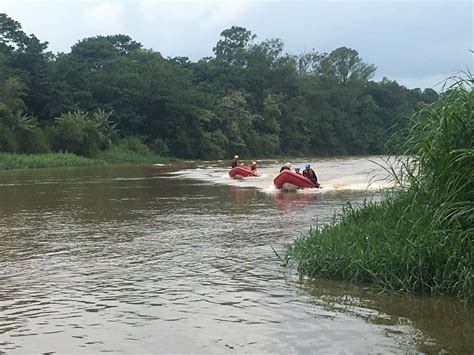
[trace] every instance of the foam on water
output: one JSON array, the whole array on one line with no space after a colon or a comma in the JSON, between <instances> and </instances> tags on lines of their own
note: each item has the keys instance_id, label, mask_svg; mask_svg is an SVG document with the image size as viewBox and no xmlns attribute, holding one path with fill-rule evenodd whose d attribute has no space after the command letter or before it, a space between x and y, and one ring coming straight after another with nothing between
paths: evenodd
<instances>
[{"instance_id":1,"label":"foam on water","mask_svg":"<svg viewBox=\"0 0 474 355\"><path fill-rule=\"evenodd\" d=\"M298 190L298 193L315 194L349 190L358 191L377 191L381 189L390 187L391 183L384 179L387 175L386 171L378 164L384 164L384 157L367 157L359 158L350 157L346 158L341 158L321 159L311 165L316 172L323 189L312 189ZM253 177L237 179L232 178L228 175L229 167L223 166L222 162L210 162L194 168L183 169L169 173L169 178L190 179L201 181L207 184L221 184L246 188L255 188L265 193L271 194L278 191L273 184L273 180L278 174L281 166L284 162L266 161L260 161L258 167L259 177ZM306 162L299 160L290 161L292 164L292 169L298 167L302 168Z\"/></svg>"}]
</instances>

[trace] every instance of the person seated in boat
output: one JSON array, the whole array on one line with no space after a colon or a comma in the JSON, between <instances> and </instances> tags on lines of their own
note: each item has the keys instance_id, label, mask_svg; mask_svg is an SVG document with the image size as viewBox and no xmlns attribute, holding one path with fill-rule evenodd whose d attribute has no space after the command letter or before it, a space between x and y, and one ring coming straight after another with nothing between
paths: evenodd
<instances>
[{"instance_id":1,"label":"person seated in boat","mask_svg":"<svg viewBox=\"0 0 474 355\"><path fill-rule=\"evenodd\" d=\"M250 166L250 170L254 173L256 173L257 168L257 164L256 161L253 161Z\"/></svg>"},{"instance_id":2,"label":"person seated in boat","mask_svg":"<svg viewBox=\"0 0 474 355\"><path fill-rule=\"evenodd\" d=\"M285 170L291 170L291 164L292 163L288 162L283 166L281 167L280 172L280 173Z\"/></svg>"},{"instance_id":3,"label":"person seated in boat","mask_svg":"<svg viewBox=\"0 0 474 355\"><path fill-rule=\"evenodd\" d=\"M317 187L321 186L319 185L317 176L313 169L311 169L311 165L308 163L305 164L305 168L303 171L302 175L312 181L316 186Z\"/></svg>"},{"instance_id":4,"label":"person seated in boat","mask_svg":"<svg viewBox=\"0 0 474 355\"><path fill-rule=\"evenodd\" d=\"M295 173L301 175L300 168L295 168Z\"/></svg>"},{"instance_id":5,"label":"person seated in boat","mask_svg":"<svg viewBox=\"0 0 474 355\"><path fill-rule=\"evenodd\" d=\"M239 156L237 155L235 155L234 158L231 163L231 168L233 168L240 165L239 158Z\"/></svg>"}]
</instances>

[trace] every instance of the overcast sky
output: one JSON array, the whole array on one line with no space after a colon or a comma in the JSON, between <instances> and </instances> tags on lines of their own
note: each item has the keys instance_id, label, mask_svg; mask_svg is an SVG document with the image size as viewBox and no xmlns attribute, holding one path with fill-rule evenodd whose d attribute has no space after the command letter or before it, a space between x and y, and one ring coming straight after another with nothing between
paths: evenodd
<instances>
[{"instance_id":1,"label":"overcast sky","mask_svg":"<svg viewBox=\"0 0 474 355\"><path fill-rule=\"evenodd\" d=\"M71 46L79 40L93 35L127 34L147 48L161 52L164 57L187 56L193 60L212 55L212 50L219 38L219 33L233 25L243 26L257 35L257 40L281 38L285 44L285 51L296 55L314 49L320 52L327 52L342 46L356 49L365 62L377 65L376 80L387 77L409 87L432 87L442 79L460 70L473 69L474 56L469 50L474 49L473 36L474 7L472 1L381 0L347 1L233 0L188 1L136 0L67 0L0 0L0 10L21 23L25 32L35 34L40 40L49 42L49 49L54 52L68 52Z\"/></svg>"}]
</instances>

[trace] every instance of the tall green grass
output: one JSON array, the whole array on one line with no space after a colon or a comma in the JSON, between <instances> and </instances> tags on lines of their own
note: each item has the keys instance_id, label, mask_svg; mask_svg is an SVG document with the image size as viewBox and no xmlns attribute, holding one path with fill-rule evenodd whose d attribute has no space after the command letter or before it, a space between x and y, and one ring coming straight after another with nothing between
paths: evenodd
<instances>
[{"instance_id":1,"label":"tall green grass","mask_svg":"<svg viewBox=\"0 0 474 355\"><path fill-rule=\"evenodd\" d=\"M35 168L56 167L81 166L94 165L102 165L106 162L80 156L70 153L55 153L31 155L27 154L5 153L0 153L0 170Z\"/></svg>"},{"instance_id":2,"label":"tall green grass","mask_svg":"<svg viewBox=\"0 0 474 355\"><path fill-rule=\"evenodd\" d=\"M133 164L146 164L163 163L172 161L176 161L176 159L157 155L150 152L140 153L118 149L111 149L100 153L93 158L88 158L70 153L56 153L29 155L28 154L0 153L0 170L22 169L35 168L58 167L83 166Z\"/></svg>"},{"instance_id":3,"label":"tall green grass","mask_svg":"<svg viewBox=\"0 0 474 355\"><path fill-rule=\"evenodd\" d=\"M473 79L461 80L444 92L439 101L417 113L412 119L408 133L402 147L404 153L398 164L388 168L397 187L386 193L381 203L365 202L360 208L345 207L342 214L330 225L312 229L289 246L285 257L286 265L296 265L300 273L312 277L324 277L376 284L388 290L434 294L453 294L467 301L472 300L474 292L474 108Z\"/></svg>"},{"instance_id":4,"label":"tall green grass","mask_svg":"<svg viewBox=\"0 0 474 355\"><path fill-rule=\"evenodd\" d=\"M112 148L105 151L98 153L96 157L98 159L106 162L110 164L151 164L164 163L172 161L177 161L177 159L169 157L164 157L148 151L146 152L137 152L129 150L117 148Z\"/></svg>"}]
</instances>

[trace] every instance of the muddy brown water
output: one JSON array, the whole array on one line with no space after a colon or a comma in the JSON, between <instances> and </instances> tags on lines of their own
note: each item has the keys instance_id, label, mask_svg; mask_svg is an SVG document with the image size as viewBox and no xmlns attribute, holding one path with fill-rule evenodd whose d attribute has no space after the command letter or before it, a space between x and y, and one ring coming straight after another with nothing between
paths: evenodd
<instances>
[{"instance_id":1,"label":"muddy brown water","mask_svg":"<svg viewBox=\"0 0 474 355\"><path fill-rule=\"evenodd\" d=\"M283 268L273 250L279 251L314 224L328 223L347 201L356 204L367 198L380 198L377 192L385 184L370 176L382 176L384 171L371 162L380 158L321 159L314 166L324 187L321 191L282 193L272 188L272 180L282 162L258 162L262 177L240 181L229 179L225 162L183 163L160 166L98 167L7 171L0 173L0 353L177 353L327 353L474 352L474 314L472 306L466 307L454 298L383 294L367 286L327 280L303 281L293 271ZM302 166L303 161L293 161L293 167Z\"/></svg>"}]
</instances>

